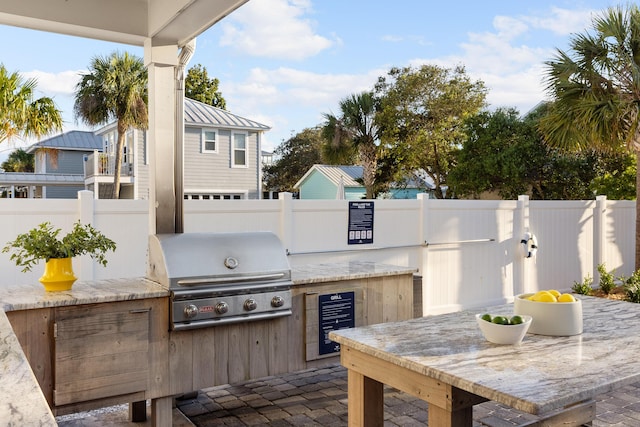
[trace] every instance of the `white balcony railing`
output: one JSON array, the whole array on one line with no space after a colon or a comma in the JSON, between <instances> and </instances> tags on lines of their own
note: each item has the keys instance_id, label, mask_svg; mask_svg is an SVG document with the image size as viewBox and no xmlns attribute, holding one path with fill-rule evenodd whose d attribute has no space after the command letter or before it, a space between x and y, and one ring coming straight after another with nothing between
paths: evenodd
<instances>
[{"instance_id":1,"label":"white balcony railing","mask_svg":"<svg viewBox=\"0 0 640 427\"><path fill-rule=\"evenodd\" d=\"M84 173L85 179L88 178L98 176L113 176L115 169L115 155L111 155L95 151L93 153L86 156L84 164ZM122 164L120 176L122 177L127 176L133 176L133 165L128 162L123 162Z\"/></svg>"}]
</instances>

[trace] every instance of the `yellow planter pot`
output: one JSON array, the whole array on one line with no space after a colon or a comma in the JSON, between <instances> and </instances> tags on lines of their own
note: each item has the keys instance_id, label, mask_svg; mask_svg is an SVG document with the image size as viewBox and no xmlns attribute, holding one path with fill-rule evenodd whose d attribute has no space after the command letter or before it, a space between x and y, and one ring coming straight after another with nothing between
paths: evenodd
<instances>
[{"instance_id":1,"label":"yellow planter pot","mask_svg":"<svg viewBox=\"0 0 640 427\"><path fill-rule=\"evenodd\" d=\"M43 285L46 291L63 291L70 290L73 284L77 279L73 272L72 265L72 258L53 258L46 262L44 274L39 280Z\"/></svg>"}]
</instances>

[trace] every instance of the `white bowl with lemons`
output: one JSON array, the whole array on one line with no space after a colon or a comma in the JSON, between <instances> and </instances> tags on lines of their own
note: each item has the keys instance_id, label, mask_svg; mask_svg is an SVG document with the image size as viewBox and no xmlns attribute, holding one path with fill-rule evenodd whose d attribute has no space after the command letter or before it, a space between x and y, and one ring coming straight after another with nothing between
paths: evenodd
<instances>
[{"instance_id":1,"label":"white bowl with lemons","mask_svg":"<svg viewBox=\"0 0 640 427\"><path fill-rule=\"evenodd\" d=\"M498 315L493 315L486 313L476 314L476 321L486 340L496 344L513 345L520 344L532 322L531 316L525 315L514 315L510 316Z\"/></svg>"},{"instance_id":2,"label":"white bowl with lemons","mask_svg":"<svg viewBox=\"0 0 640 427\"><path fill-rule=\"evenodd\" d=\"M571 294L565 293L561 293L555 290L546 290L533 293L529 293L517 295L514 302L514 313L520 315L527 315L532 316L533 320L528 332L534 334L554 336L569 336L581 334L583 330L582 302Z\"/></svg>"}]
</instances>

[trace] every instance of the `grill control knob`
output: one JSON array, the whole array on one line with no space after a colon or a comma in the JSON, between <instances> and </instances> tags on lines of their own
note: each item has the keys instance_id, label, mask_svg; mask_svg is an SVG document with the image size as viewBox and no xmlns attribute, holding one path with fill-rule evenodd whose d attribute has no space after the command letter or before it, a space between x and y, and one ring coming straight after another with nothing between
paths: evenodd
<instances>
[{"instance_id":1,"label":"grill control knob","mask_svg":"<svg viewBox=\"0 0 640 427\"><path fill-rule=\"evenodd\" d=\"M283 297L279 296L274 296L271 301L271 306L275 308L281 307L284 305L285 301Z\"/></svg>"},{"instance_id":2,"label":"grill control knob","mask_svg":"<svg viewBox=\"0 0 640 427\"><path fill-rule=\"evenodd\" d=\"M188 319L190 319L196 317L199 311L197 306L193 304L188 304L184 309L184 316Z\"/></svg>"},{"instance_id":3,"label":"grill control knob","mask_svg":"<svg viewBox=\"0 0 640 427\"><path fill-rule=\"evenodd\" d=\"M257 301L251 297L244 302L244 309L247 311L252 311L256 309L257 307Z\"/></svg>"},{"instance_id":4,"label":"grill control knob","mask_svg":"<svg viewBox=\"0 0 640 427\"><path fill-rule=\"evenodd\" d=\"M225 302L218 302L215 307L215 311L216 313L221 315L227 313L229 309L229 305Z\"/></svg>"}]
</instances>

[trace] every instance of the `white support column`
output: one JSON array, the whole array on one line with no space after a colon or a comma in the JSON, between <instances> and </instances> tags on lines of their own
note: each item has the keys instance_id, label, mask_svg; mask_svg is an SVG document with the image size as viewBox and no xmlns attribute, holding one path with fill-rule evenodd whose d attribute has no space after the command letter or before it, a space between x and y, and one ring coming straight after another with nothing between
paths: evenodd
<instances>
[{"instance_id":1,"label":"white support column","mask_svg":"<svg viewBox=\"0 0 640 427\"><path fill-rule=\"evenodd\" d=\"M144 47L145 64L148 68L149 82L149 161L150 166L149 223L149 234L175 232L175 204L174 171L176 123L175 82L175 70L178 60L178 45L154 46L149 38Z\"/></svg>"}]
</instances>

